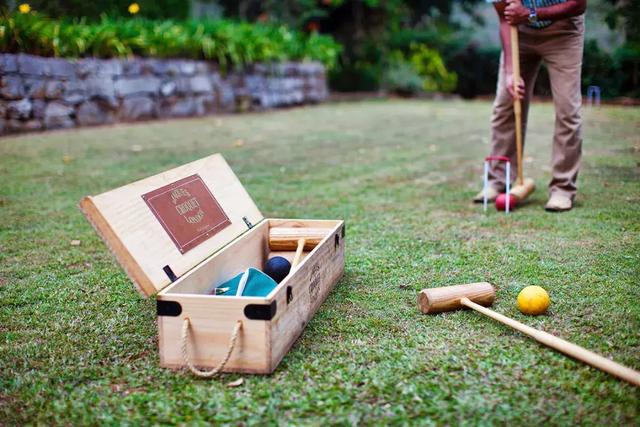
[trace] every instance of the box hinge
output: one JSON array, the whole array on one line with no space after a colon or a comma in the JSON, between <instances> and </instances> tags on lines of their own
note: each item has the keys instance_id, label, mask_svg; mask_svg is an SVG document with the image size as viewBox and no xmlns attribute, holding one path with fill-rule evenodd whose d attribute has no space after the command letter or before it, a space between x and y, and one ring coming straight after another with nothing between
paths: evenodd
<instances>
[{"instance_id":1,"label":"box hinge","mask_svg":"<svg viewBox=\"0 0 640 427\"><path fill-rule=\"evenodd\" d=\"M178 278L168 264L163 267L163 270L171 281L172 283L176 281Z\"/></svg>"},{"instance_id":2,"label":"box hinge","mask_svg":"<svg viewBox=\"0 0 640 427\"><path fill-rule=\"evenodd\" d=\"M253 227L253 225L245 215L243 218L242 218L246 225L247 225L248 229L252 229Z\"/></svg>"}]
</instances>

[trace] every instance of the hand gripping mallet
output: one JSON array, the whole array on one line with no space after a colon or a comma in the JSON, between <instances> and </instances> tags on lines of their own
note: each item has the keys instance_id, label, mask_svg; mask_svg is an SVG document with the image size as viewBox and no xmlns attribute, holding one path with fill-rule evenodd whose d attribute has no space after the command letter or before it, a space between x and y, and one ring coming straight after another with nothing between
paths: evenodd
<instances>
[{"instance_id":1,"label":"hand gripping mallet","mask_svg":"<svg viewBox=\"0 0 640 427\"><path fill-rule=\"evenodd\" d=\"M513 82L513 88L514 94L513 103L515 119L516 147L517 151L517 180L510 193L515 197L518 202L522 201L528 197L535 189L535 184L533 180L529 178L523 178L523 159L522 136L522 110L521 101L517 95L518 91L518 85L521 79L520 66L519 43L519 39L517 26L511 26L510 30L511 42ZM507 182L511 179L508 173L505 178Z\"/></svg>"},{"instance_id":2,"label":"hand gripping mallet","mask_svg":"<svg viewBox=\"0 0 640 427\"><path fill-rule=\"evenodd\" d=\"M586 349L543 331L528 326L506 316L502 315L484 307L492 304L495 298L495 288L489 283L483 282L468 284L428 289L423 289L418 296L419 309L424 313L437 313L454 310L466 307L470 308L519 331L533 338L539 342L556 350L635 385L640 387L640 373L634 370L619 364Z\"/></svg>"}]
</instances>

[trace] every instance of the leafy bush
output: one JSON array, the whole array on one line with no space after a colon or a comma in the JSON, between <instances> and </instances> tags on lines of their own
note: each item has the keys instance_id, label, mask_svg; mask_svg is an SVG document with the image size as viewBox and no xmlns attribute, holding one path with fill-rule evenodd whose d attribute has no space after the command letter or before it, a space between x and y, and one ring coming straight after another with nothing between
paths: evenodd
<instances>
[{"instance_id":1,"label":"leafy bush","mask_svg":"<svg viewBox=\"0 0 640 427\"><path fill-rule=\"evenodd\" d=\"M375 62L370 62L366 60L359 60L352 64L345 64L341 63L331 70L329 74L330 85L332 89L339 91L363 91L367 92L379 90L381 84L381 77L383 73L383 65L381 61Z\"/></svg>"},{"instance_id":2,"label":"leafy bush","mask_svg":"<svg viewBox=\"0 0 640 427\"><path fill-rule=\"evenodd\" d=\"M609 53L600 48L596 40L589 40L585 42L582 72L582 88L585 93L588 86L595 85L601 87L602 98L611 98L623 96L640 97L640 49L633 44L628 42Z\"/></svg>"},{"instance_id":3,"label":"leafy bush","mask_svg":"<svg viewBox=\"0 0 640 427\"><path fill-rule=\"evenodd\" d=\"M582 74L582 85L584 89L590 85L596 85L601 87L604 96L620 96L620 84L623 76L621 76L616 63L611 56L600 48L595 40L590 40L585 43Z\"/></svg>"},{"instance_id":4,"label":"leafy bush","mask_svg":"<svg viewBox=\"0 0 640 427\"><path fill-rule=\"evenodd\" d=\"M614 51L613 55L614 61L620 71L621 79L620 84L621 86L620 91L622 96L640 97L640 43L631 42L627 42L619 48Z\"/></svg>"},{"instance_id":5,"label":"leafy bush","mask_svg":"<svg viewBox=\"0 0 640 427\"><path fill-rule=\"evenodd\" d=\"M416 94L422 92L430 93L435 92L451 92L456 88L457 80L456 74L448 71L439 53L422 44L413 43L407 56L399 50L394 51L389 55L388 64L383 77L383 85L389 90L404 94Z\"/></svg>"},{"instance_id":6,"label":"leafy bush","mask_svg":"<svg viewBox=\"0 0 640 427\"><path fill-rule=\"evenodd\" d=\"M411 52L409 57L409 61L417 72L423 78L423 89L427 92L451 92L456 88L457 82L457 74L448 71L439 53L435 50L431 49L424 45L415 43L411 45Z\"/></svg>"},{"instance_id":7,"label":"leafy bush","mask_svg":"<svg viewBox=\"0 0 640 427\"><path fill-rule=\"evenodd\" d=\"M404 29L393 34L389 43L392 48L406 51L416 44L425 44L440 53L446 68L457 75L457 84L453 91L466 98L472 98L479 94L495 93L500 49L478 47L471 39L471 34L464 30L438 20L430 25Z\"/></svg>"},{"instance_id":8,"label":"leafy bush","mask_svg":"<svg viewBox=\"0 0 640 427\"><path fill-rule=\"evenodd\" d=\"M383 43L378 43L373 39L367 39L359 43L352 43L348 41L344 44L344 48L339 57L338 65L330 72L330 84L333 89L341 91L376 91L380 89L384 71L388 64L388 51Z\"/></svg>"},{"instance_id":9,"label":"leafy bush","mask_svg":"<svg viewBox=\"0 0 640 427\"><path fill-rule=\"evenodd\" d=\"M392 62L385 72L383 80L383 84L387 90L404 95L412 95L417 94L423 91L423 86L424 80L418 73L412 63L405 60L398 60Z\"/></svg>"},{"instance_id":10,"label":"leafy bush","mask_svg":"<svg viewBox=\"0 0 640 427\"><path fill-rule=\"evenodd\" d=\"M478 95L490 95L495 93L501 48L497 47L484 47L471 41L470 35L461 30L456 30L452 27L436 23L432 28L404 29L393 34L388 44L394 49L407 51L413 43L423 43L440 52L448 70L457 74L458 80L455 92L466 98L472 98ZM601 87L603 98L625 96L640 97L640 48L629 41L612 52L608 52L600 48L595 40L585 41L582 72L582 88L584 94L589 85L597 85ZM543 66L535 85L535 95L551 96L551 90L548 76Z\"/></svg>"},{"instance_id":11,"label":"leafy bush","mask_svg":"<svg viewBox=\"0 0 640 427\"><path fill-rule=\"evenodd\" d=\"M478 95L495 93L499 68L500 48L490 47L480 47L473 43L470 43L461 48L448 52L445 58L446 65L458 75L458 84L455 92L465 98L473 98Z\"/></svg>"},{"instance_id":12,"label":"leafy bush","mask_svg":"<svg viewBox=\"0 0 640 427\"><path fill-rule=\"evenodd\" d=\"M130 56L177 57L216 60L222 67L247 65L251 63L287 60L319 60L330 68L334 66L340 47L331 37L315 34L307 35L282 26L221 20L211 21L156 21L139 18L127 19L115 19L104 17L98 22L53 20L37 13L4 15L0 19L0 51L16 53L21 52L44 56L67 57L125 57Z\"/></svg>"}]
</instances>

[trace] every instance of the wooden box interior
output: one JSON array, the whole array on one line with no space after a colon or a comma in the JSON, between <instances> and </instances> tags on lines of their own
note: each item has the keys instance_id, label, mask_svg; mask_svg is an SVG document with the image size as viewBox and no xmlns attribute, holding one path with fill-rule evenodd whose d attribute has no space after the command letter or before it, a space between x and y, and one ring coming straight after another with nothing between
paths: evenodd
<instances>
[{"instance_id":1,"label":"wooden box interior","mask_svg":"<svg viewBox=\"0 0 640 427\"><path fill-rule=\"evenodd\" d=\"M269 247L269 230L273 227L303 227L327 228L327 239L332 232L341 222L336 220L305 220L265 219L227 246L205 260L198 266L161 291L158 296L181 295L202 295L215 299L238 299L243 300L248 297L241 297L217 295L210 295L213 289L224 282L251 267L263 270L265 262L273 256L281 256L292 262L296 250L288 251L271 251ZM289 276L278 285L264 300L269 303L282 287L287 286L291 276ZM301 268L311 252L305 252L297 268ZM253 300L261 298L251 297Z\"/></svg>"}]
</instances>

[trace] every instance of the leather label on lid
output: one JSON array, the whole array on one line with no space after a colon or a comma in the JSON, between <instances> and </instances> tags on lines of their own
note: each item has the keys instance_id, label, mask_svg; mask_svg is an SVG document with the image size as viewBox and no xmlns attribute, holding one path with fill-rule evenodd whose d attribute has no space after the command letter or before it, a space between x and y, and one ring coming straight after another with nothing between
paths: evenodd
<instances>
[{"instance_id":1,"label":"leather label on lid","mask_svg":"<svg viewBox=\"0 0 640 427\"><path fill-rule=\"evenodd\" d=\"M183 254L216 234L231 224L231 222L209 189L198 174L194 174L145 194L142 197L178 249Z\"/></svg>"}]
</instances>

